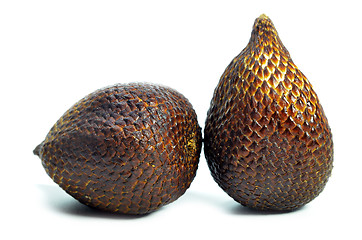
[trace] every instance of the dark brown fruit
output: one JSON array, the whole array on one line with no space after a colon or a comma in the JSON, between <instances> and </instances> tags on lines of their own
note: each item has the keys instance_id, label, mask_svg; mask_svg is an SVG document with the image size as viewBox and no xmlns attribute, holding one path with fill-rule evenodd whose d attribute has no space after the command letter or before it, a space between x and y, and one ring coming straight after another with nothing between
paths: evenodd
<instances>
[{"instance_id":1,"label":"dark brown fruit","mask_svg":"<svg viewBox=\"0 0 362 240\"><path fill-rule=\"evenodd\" d=\"M294 64L287 50L282 43L272 22L268 17L262 15L255 21L250 41L244 50L234 58L223 74L218 85L215 90L207 117L205 129L205 155L212 175L221 188L235 200L243 205L256 209L285 210L291 210L301 207L315 198L324 188L331 173L333 158L333 147L331 130L319 100L310 83L303 74Z\"/></svg>"},{"instance_id":2,"label":"dark brown fruit","mask_svg":"<svg viewBox=\"0 0 362 240\"><path fill-rule=\"evenodd\" d=\"M142 214L154 211L164 205L172 202L180 197L190 185L196 174L202 142L201 137L201 130L198 124L196 114L188 100L178 92L169 88L150 84L122 84L98 90L82 99L67 111L52 128L45 139L33 152L41 158L45 171L59 186L76 199L89 206L108 211L130 214Z\"/></svg>"}]
</instances>

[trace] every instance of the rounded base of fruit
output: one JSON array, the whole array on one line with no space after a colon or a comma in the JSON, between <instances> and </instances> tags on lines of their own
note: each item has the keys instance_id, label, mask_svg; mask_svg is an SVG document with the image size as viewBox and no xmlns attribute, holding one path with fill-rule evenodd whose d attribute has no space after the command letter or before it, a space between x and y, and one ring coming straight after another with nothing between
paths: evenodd
<instances>
[{"instance_id":1,"label":"rounded base of fruit","mask_svg":"<svg viewBox=\"0 0 362 240\"><path fill-rule=\"evenodd\" d=\"M298 210L303 207L315 198L315 197L307 199L291 201L289 202L274 202L273 203L271 199L245 199L237 198L234 196L228 195L230 196L243 207L245 207L253 211L275 213L284 213L293 211ZM249 196L255 198L257 197L255 196Z\"/></svg>"},{"instance_id":2,"label":"rounded base of fruit","mask_svg":"<svg viewBox=\"0 0 362 240\"><path fill-rule=\"evenodd\" d=\"M105 207L97 206L95 206L91 204L83 202L79 200L77 201L79 202L90 209L94 211L96 211L105 213L123 215L132 217L141 217L146 216L155 212L161 208L162 206L158 207L160 208L151 209L147 209L139 210L131 209L127 210L119 208L117 209L113 209Z\"/></svg>"},{"instance_id":3,"label":"rounded base of fruit","mask_svg":"<svg viewBox=\"0 0 362 240\"><path fill-rule=\"evenodd\" d=\"M73 193L68 191L64 191L66 192L75 199L86 206L96 210L106 212L124 215L146 215L154 212L158 210L164 206L172 202L177 199L168 200L168 201L155 203L147 202L149 203L134 201L131 199L125 199L117 201L100 201L100 199L94 199L82 193Z\"/></svg>"},{"instance_id":4,"label":"rounded base of fruit","mask_svg":"<svg viewBox=\"0 0 362 240\"><path fill-rule=\"evenodd\" d=\"M245 206L241 204L237 204L232 210L234 213L239 214L261 215L269 215L286 214L291 213L295 211L298 211L304 208L305 206L306 205L301 206L301 207L289 210L278 210L266 209L262 209L250 207Z\"/></svg>"},{"instance_id":5,"label":"rounded base of fruit","mask_svg":"<svg viewBox=\"0 0 362 240\"><path fill-rule=\"evenodd\" d=\"M102 203L98 203L82 199L78 199L73 196L71 197L73 197L79 202L92 209L99 211L111 213L114 213L122 215L138 215L140 216L149 214L158 210L163 206L166 204L160 204L159 206L150 208L151 207L139 206L128 206L124 203L112 204L111 205Z\"/></svg>"},{"instance_id":6,"label":"rounded base of fruit","mask_svg":"<svg viewBox=\"0 0 362 240\"><path fill-rule=\"evenodd\" d=\"M251 210L252 211L259 212L278 213L285 213L294 211L298 210L306 205L306 204L297 205L291 206L283 206L279 205L267 206L249 205L238 202L239 203L240 203L242 207L245 207Z\"/></svg>"}]
</instances>

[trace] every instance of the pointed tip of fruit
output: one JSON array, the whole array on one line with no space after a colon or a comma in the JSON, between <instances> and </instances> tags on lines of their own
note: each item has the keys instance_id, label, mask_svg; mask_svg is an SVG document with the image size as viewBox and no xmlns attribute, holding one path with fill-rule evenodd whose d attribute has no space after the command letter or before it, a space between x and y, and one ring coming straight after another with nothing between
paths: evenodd
<instances>
[{"instance_id":1,"label":"pointed tip of fruit","mask_svg":"<svg viewBox=\"0 0 362 240\"><path fill-rule=\"evenodd\" d=\"M267 15L263 13L263 14L260 15L255 21L255 25L254 25L255 27L260 26L267 27L265 26L269 27L273 27L274 28L273 24L271 20Z\"/></svg>"},{"instance_id":2,"label":"pointed tip of fruit","mask_svg":"<svg viewBox=\"0 0 362 240\"><path fill-rule=\"evenodd\" d=\"M258 19L269 19L269 17L265 14L264 13L260 15Z\"/></svg>"},{"instance_id":3,"label":"pointed tip of fruit","mask_svg":"<svg viewBox=\"0 0 362 240\"><path fill-rule=\"evenodd\" d=\"M288 58L290 57L288 51L284 46L282 42L279 37L278 33L271 19L265 14L261 14L255 21L252 30L251 37L249 41L249 45L253 50L254 51L258 52L258 57L264 48L261 46L267 46L265 45L273 46L273 49L279 49L279 51L284 53Z\"/></svg>"},{"instance_id":4,"label":"pointed tip of fruit","mask_svg":"<svg viewBox=\"0 0 362 240\"><path fill-rule=\"evenodd\" d=\"M33 150L33 154L39 156L40 156L40 151L42 147L42 143L38 145L37 145L35 149Z\"/></svg>"},{"instance_id":5,"label":"pointed tip of fruit","mask_svg":"<svg viewBox=\"0 0 362 240\"><path fill-rule=\"evenodd\" d=\"M263 14L262 14L255 20L253 28L253 34L260 36L264 35L265 36L273 36L278 35L273 23L270 18L267 15Z\"/></svg>"}]
</instances>

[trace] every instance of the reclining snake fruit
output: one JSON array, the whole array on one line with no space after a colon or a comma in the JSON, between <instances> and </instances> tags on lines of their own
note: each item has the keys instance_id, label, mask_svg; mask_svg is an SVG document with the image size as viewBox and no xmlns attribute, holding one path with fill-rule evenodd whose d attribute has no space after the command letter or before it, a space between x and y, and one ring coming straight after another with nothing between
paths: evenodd
<instances>
[{"instance_id":1,"label":"reclining snake fruit","mask_svg":"<svg viewBox=\"0 0 362 240\"><path fill-rule=\"evenodd\" d=\"M98 90L82 99L67 111L55 124L51 129L46 138L33 152L41 158L45 171L59 186L76 199L89 206L103 210L127 214L144 214L154 211L164 205L174 201L184 194L194 178L197 170L202 141L200 128L197 121L196 113L187 99L176 91L169 88L150 84L133 83L131 84L121 84Z\"/></svg>"},{"instance_id":2,"label":"reclining snake fruit","mask_svg":"<svg viewBox=\"0 0 362 240\"><path fill-rule=\"evenodd\" d=\"M288 51L283 45L271 20L263 14L255 21L249 42L244 50L234 58L223 74L215 90L208 113L204 132L205 144L205 154L209 168L214 179L222 189L236 201L247 207L263 210L293 210L305 205L319 195L324 188L331 174L333 158L333 147L331 130L319 100L309 81L293 62Z\"/></svg>"}]
</instances>

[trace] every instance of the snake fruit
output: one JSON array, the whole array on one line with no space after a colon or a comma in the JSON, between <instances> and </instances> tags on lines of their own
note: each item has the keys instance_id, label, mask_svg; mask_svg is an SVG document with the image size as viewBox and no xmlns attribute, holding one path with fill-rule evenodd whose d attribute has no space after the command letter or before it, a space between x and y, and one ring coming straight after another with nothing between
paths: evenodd
<instances>
[{"instance_id":1,"label":"snake fruit","mask_svg":"<svg viewBox=\"0 0 362 240\"><path fill-rule=\"evenodd\" d=\"M202 142L201 129L198 124L196 114L190 102L180 93L167 87L150 84L136 83L121 84L97 90L79 101L66 112L55 124L47 135L45 139L33 152L40 157L47 173L59 186L76 199L89 206L103 210L127 214L145 214L156 210L165 205L174 201L183 195L194 179L198 165Z\"/></svg>"},{"instance_id":2,"label":"snake fruit","mask_svg":"<svg viewBox=\"0 0 362 240\"><path fill-rule=\"evenodd\" d=\"M285 211L297 209L309 202L319 195L324 188L331 174L333 161L333 146L331 130L321 104L311 84L293 62L288 51L281 41L271 20L263 14L255 20L249 43L232 61L227 67L220 80L214 92L208 112L204 132L205 143L204 150L208 165L213 178L222 189L236 201L245 206L261 210L276 210Z\"/></svg>"}]
</instances>

